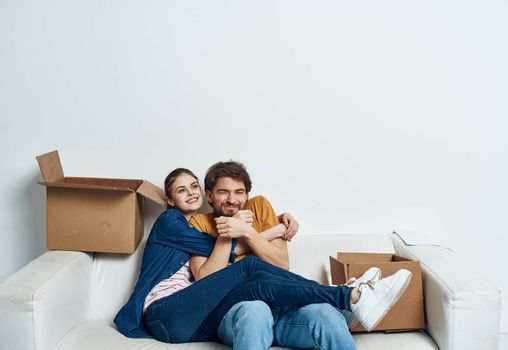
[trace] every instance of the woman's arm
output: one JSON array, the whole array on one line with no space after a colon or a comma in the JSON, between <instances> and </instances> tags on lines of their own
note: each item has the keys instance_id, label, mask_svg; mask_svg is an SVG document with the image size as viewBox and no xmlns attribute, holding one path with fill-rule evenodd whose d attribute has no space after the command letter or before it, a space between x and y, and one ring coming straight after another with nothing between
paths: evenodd
<instances>
[{"instance_id":1,"label":"woman's arm","mask_svg":"<svg viewBox=\"0 0 508 350\"><path fill-rule=\"evenodd\" d=\"M296 220L291 214L286 212L286 213L279 214L278 219L280 223L284 224L284 225L286 229L284 233L282 238L288 241L291 241L292 239L297 233L299 229L299 224Z\"/></svg>"},{"instance_id":2,"label":"woman's arm","mask_svg":"<svg viewBox=\"0 0 508 350\"><path fill-rule=\"evenodd\" d=\"M185 252L191 255L195 255L207 257L212 253L216 243L216 238L209 235L205 234L194 228L189 227L188 222L182 214L177 212L164 212L159 218L155 224L151 234L151 240L155 243L171 247ZM229 246L230 249L229 260L233 261L236 256L234 249L236 246L236 240L233 240Z\"/></svg>"},{"instance_id":3,"label":"woman's arm","mask_svg":"<svg viewBox=\"0 0 508 350\"><path fill-rule=\"evenodd\" d=\"M193 275L196 280L199 280L211 274L228 266L229 258L231 250L231 245L232 239L225 237L218 237L212 252L209 257L199 256L195 255L190 257L190 267Z\"/></svg>"}]
</instances>

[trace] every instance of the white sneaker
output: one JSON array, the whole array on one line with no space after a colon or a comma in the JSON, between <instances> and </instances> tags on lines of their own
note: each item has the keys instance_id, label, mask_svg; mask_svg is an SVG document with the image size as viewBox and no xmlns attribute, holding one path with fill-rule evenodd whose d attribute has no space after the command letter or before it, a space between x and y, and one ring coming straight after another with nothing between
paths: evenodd
<instances>
[{"instance_id":1,"label":"white sneaker","mask_svg":"<svg viewBox=\"0 0 508 350\"><path fill-rule=\"evenodd\" d=\"M369 331L375 328L401 296L409 284L411 277L411 272L405 269L401 269L392 275L376 282L361 283L359 286L360 297L357 303L351 305L352 312L365 329Z\"/></svg>"},{"instance_id":2,"label":"white sneaker","mask_svg":"<svg viewBox=\"0 0 508 350\"><path fill-rule=\"evenodd\" d=\"M351 277L345 284L346 286L353 287L357 287L362 283L367 283L368 281L372 281L377 282L381 277L381 270L377 267L370 267L364 274L358 278L354 277Z\"/></svg>"},{"instance_id":3,"label":"white sneaker","mask_svg":"<svg viewBox=\"0 0 508 350\"><path fill-rule=\"evenodd\" d=\"M362 283L368 283L368 281L377 282L381 277L381 270L377 267L370 267L364 274L358 278L354 277L349 278L347 282L344 285L354 288L359 286ZM353 312L345 310L339 310L344 316L349 329L357 328L358 323L358 319L354 316Z\"/></svg>"}]
</instances>

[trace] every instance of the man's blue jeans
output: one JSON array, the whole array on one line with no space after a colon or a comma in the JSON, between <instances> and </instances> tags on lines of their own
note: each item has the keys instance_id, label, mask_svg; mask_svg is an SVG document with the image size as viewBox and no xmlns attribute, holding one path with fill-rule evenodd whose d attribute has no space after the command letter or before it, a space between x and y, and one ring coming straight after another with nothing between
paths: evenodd
<instances>
[{"instance_id":1,"label":"man's blue jeans","mask_svg":"<svg viewBox=\"0 0 508 350\"><path fill-rule=\"evenodd\" d=\"M266 263L255 257L249 256L240 261L209 276L174 294L153 303L144 314L144 322L147 329L156 339L172 343L210 341L218 340L217 330L223 318L236 303L243 301L261 300L272 306L289 307L299 307L314 303L329 303L341 309L351 310L350 301L350 295L353 288L343 286L335 287L324 286L295 274Z\"/></svg>"},{"instance_id":2,"label":"man's blue jeans","mask_svg":"<svg viewBox=\"0 0 508 350\"><path fill-rule=\"evenodd\" d=\"M264 350L273 345L303 349L312 348L319 348L323 350L353 350L357 348L350 333L344 316L335 308L329 304L312 304L297 308L270 308L266 303L259 301L247 301L235 304L223 319L218 329L218 335L222 342L236 349L247 350Z\"/></svg>"}]
</instances>

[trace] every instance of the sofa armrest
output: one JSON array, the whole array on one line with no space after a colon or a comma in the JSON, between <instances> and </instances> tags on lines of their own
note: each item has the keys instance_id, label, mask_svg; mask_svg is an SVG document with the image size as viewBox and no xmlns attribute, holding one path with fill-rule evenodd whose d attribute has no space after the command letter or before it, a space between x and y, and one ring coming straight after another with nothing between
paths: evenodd
<instances>
[{"instance_id":1,"label":"sofa armrest","mask_svg":"<svg viewBox=\"0 0 508 350\"><path fill-rule=\"evenodd\" d=\"M6 349L35 350L46 350L53 349L58 341L73 327L83 320L87 318L89 299L89 284L91 275L92 259L91 254L69 251L50 251L39 257L11 276L0 285L0 336L2 347Z\"/></svg>"},{"instance_id":2,"label":"sofa armrest","mask_svg":"<svg viewBox=\"0 0 508 350\"><path fill-rule=\"evenodd\" d=\"M398 236L393 235L392 240L397 254L404 257L421 261L426 318L426 329L441 350L488 349L498 349L501 303L501 292L496 286L461 260L451 251L445 248L437 246L406 246Z\"/></svg>"}]
</instances>

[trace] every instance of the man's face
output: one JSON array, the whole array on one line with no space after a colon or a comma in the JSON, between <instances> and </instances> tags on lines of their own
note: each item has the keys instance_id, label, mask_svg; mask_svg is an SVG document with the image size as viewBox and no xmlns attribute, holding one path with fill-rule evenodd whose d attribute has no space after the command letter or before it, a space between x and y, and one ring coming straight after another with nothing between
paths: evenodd
<instances>
[{"instance_id":1,"label":"man's face","mask_svg":"<svg viewBox=\"0 0 508 350\"><path fill-rule=\"evenodd\" d=\"M208 201L213 208L215 216L228 216L230 217L234 215L241 209L243 209L248 199L248 194L243 181L234 179L229 177L220 177L211 191L207 189L206 193Z\"/></svg>"}]
</instances>

